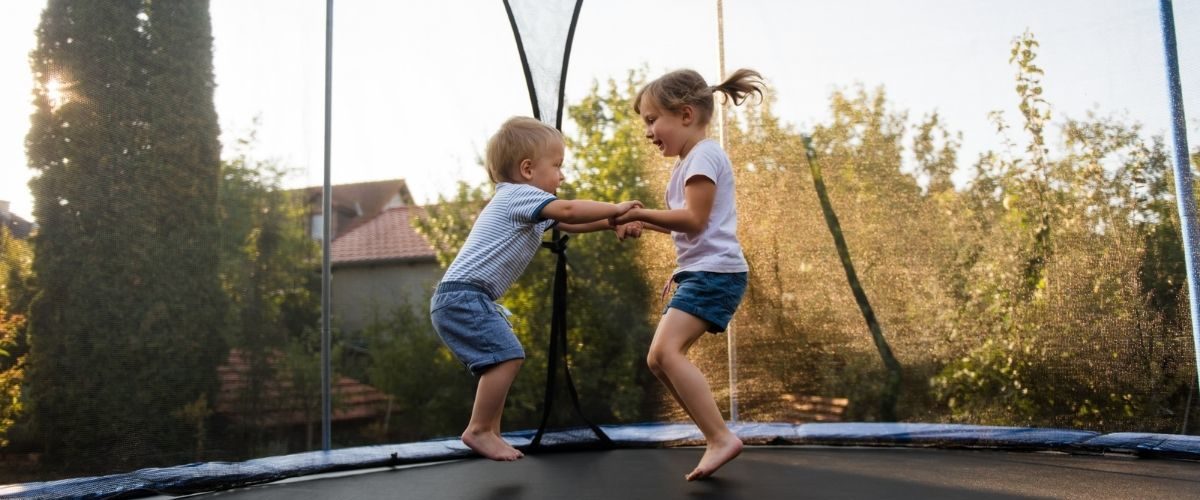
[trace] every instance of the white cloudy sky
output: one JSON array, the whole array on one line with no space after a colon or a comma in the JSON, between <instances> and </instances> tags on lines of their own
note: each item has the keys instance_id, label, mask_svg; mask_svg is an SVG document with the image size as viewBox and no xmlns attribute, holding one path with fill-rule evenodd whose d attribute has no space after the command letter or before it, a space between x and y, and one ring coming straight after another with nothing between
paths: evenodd
<instances>
[{"instance_id":1,"label":"white cloudy sky","mask_svg":"<svg viewBox=\"0 0 1200 500\"><path fill-rule=\"evenodd\" d=\"M998 144L986 114L1003 109L1015 120L1014 70L1007 62L1009 43L1028 27L1042 43L1039 61L1047 72L1043 82L1057 118L1082 117L1091 108L1141 122L1149 133L1165 133L1169 126L1157 0L867 0L817 1L725 0L726 67L752 67L763 73L779 96L778 111L793 125L803 128L825 118L829 92L859 83L872 87L884 85L895 105L917 117L937 109L952 128L964 132L962 161ZM490 133L507 116L531 112L513 36L501 0L398 2L386 0L342 0L336 1L332 161L335 183L405 177L419 202L449 191L457 180L479 182L487 178L475 160ZM249 131L254 117L260 117L258 158L277 158L299 170L291 185L318 185L322 178L325 1L317 0L212 0L218 111L226 148ZM653 73L690 66L712 80L718 74L716 0L587 0L582 6L566 88L568 103L583 97L593 81L623 76L629 69L646 66ZM12 211L27 218L32 212L23 142L28 124L31 81L27 58L44 0L7 0L0 26L0 198L12 202ZM1200 136L1200 29L1200 1L1175 2L1186 106L1193 150Z\"/></svg>"}]
</instances>

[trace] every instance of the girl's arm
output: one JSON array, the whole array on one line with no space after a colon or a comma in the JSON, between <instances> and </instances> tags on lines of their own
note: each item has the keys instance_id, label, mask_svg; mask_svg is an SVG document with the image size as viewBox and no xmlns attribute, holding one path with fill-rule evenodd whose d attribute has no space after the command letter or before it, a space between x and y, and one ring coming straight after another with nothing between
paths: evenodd
<instances>
[{"instance_id":1,"label":"girl's arm","mask_svg":"<svg viewBox=\"0 0 1200 500\"><path fill-rule=\"evenodd\" d=\"M679 232L693 235L702 232L707 226L714 201L716 189L715 183L706 176L694 176L687 180L684 191L686 204L684 208L669 210L656 210L640 208L635 208L616 218L615 223L621 224L635 220L643 221L647 228L662 232Z\"/></svg>"},{"instance_id":2,"label":"girl's arm","mask_svg":"<svg viewBox=\"0 0 1200 500\"><path fill-rule=\"evenodd\" d=\"M657 232L666 234L670 234L671 231L656 225L647 222L643 222L643 227L646 229L652 230Z\"/></svg>"}]
</instances>

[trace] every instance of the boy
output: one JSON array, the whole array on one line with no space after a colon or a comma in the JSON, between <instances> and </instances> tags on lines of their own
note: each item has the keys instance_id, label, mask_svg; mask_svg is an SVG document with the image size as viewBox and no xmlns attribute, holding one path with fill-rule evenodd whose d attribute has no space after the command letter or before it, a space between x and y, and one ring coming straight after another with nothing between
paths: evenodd
<instances>
[{"instance_id":1,"label":"boy","mask_svg":"<svg viewBox=\"0 0 1200 500\"><path fill-rule=\"evenodd\" d=\"M500 437L500 421L507 393L523 362L524 352L500 306L495 303L521 274L541 246L543 232L554 226L570 234L614 229L620 239L640 236L641 224L614 227L608 221L642 204L636 200L618 204L581 200L558 200L554 194L563 180L564 145L560 132L532 118L514 117L505 122L487 144L486 164L490 178L496 185L494 196L480 214L459 254L446 271L431 300L431 319L438 334L448 347L479 379L470 421L461 438L467 447L492 460L511 461L524 456Z\"/></svg>"}]
</instances>

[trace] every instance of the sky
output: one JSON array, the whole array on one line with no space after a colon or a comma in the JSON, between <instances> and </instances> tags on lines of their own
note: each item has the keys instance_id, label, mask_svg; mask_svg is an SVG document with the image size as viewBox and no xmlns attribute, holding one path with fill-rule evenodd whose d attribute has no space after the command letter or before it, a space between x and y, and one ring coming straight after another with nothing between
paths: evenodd
<instances>
[{"instance_id":1,"label":"sky","mask_svg":"<svg viewBox=\"0 0 1200 500\"><path fill-rule=\"evenodd\" d=\"M837 89L885 87L894 108L908 111L911 121L936 110L951 129L963 133L960 168L970 167L980 152L1001 147L987 113L1001 109L1011 124L1018 124L1013 67L1007 62L1011 41L1029 28L1041 42L1038 63L1046 72L1042 83L1056 123L1094 111L1144 125L1145 134L1167 134L1170 126L1157 0L828 0L818 1L724 0L726 69L749 67L761 72L778 97L775 111L800 131L829 118L828 97ZM340 0L335 2L331 165L334 184L402 178L422 204L452 192L457 182L482 183L487 177L477 160L488 137L508 116L532 114L516 44L501 0L448 0L436 2L397 2L389 0ZM254 131L258 139L252 158L278 161L296 170L288 186L319 185L323 179L325 14L324 0L211 0L217 105L224 157L231 157L236 141ZM587 0L583 4L573 44L565 92L568 105L582 99L594 82L623 77L633 68L646 68L652 77L674 68L694 68L712 82L719 76L716 0ZM29 219L33 209L23 145L29 124L32 81L28 61L44 0L6 0L0 35L0 200L10 200L12 212ZM1190 148L1200 144L1200 30L1187 28L1200 25L1200 0L1174 2Z\"/></svg>"}]
</instances>

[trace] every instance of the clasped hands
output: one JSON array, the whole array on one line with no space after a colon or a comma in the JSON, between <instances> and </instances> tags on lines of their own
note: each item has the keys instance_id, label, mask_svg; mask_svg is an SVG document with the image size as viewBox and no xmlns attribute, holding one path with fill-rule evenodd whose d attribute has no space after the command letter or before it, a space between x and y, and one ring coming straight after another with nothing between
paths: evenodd
<instances>
[{"instance_id":1,"label":"clasped hands","mask_svg":"<svg viewBox=\"0 0 1200 500\"><path fill-rule=\"evenodd\" d=\"M631 210L645 207L640 201L632 200L616 204L620 212L615 216L608 219L609 226L614 230L619 241L623 241L627 238L639 238L643 230L644 226L643 222L629 218L628 214Z\"/></svg>"}]
</instances>

